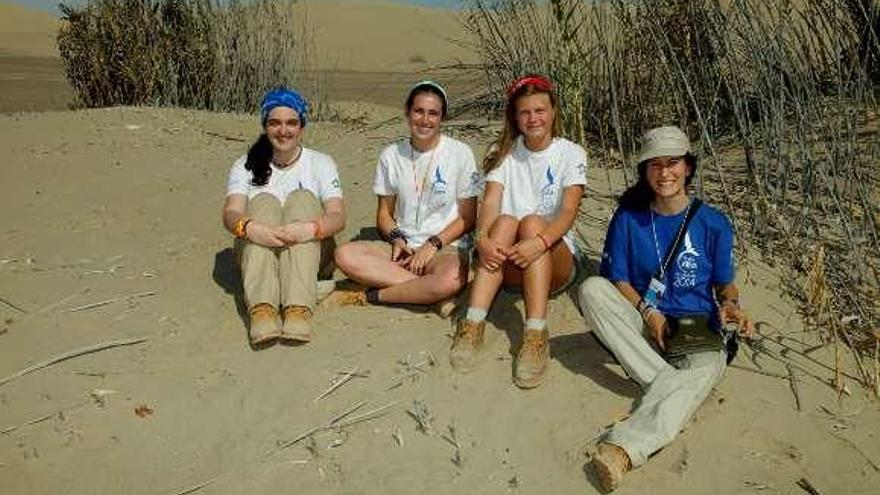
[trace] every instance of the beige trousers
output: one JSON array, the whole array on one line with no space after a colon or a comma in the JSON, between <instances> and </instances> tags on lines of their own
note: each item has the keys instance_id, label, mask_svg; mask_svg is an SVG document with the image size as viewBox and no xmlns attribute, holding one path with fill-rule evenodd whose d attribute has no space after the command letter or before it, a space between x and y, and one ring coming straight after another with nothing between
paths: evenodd
<instances>
[{"instance_id":1,"label":"beige trousers","mask_svg":"<svg viewBox=\"0 0 880 495\"><path fill-rule=\"evenodd\" d=\"M319 242L309 242L282 248L269 248L243 240L239 245L241 270L246 302L249 308L262 303L267 303L277 307L304 306L314 310L317 293L317 281L320 275L325 278L332 274L332 253L335 243L332 237ZM289 194L283 205L274 195L261 193L248 201L246 215L258 222L270 225L281 225L298 221L315 220L323 214L322 205L315 195L305 190L297 190Z\"/></svg>"},{"instance_id":2,"label":"beige trousers","mask_svg":"<svg viewBox=\"0 0 880 495\"><path fill-rule=\"evenodd\" d=\"M625 449L634 467L643 464L649 456L671 442L683 428L723 375L726 365L726 351L691 354L669 365L651 346L647 332L639 313L608 280L601 277L590 277L580 286L580 306L590 328L611 351L628 374L644 388L645 394L638 402L629 418L615 425L607 432L604 440Z\"/></svg>"}]
</instances>

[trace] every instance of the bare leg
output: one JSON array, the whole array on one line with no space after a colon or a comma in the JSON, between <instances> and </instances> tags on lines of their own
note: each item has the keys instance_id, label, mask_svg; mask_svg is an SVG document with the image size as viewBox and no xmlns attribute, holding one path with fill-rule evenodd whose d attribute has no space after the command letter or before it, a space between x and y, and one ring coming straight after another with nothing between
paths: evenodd
<instances>
[{"instance_id":1,"label":"bare leg","mask_svg":"<svg viewBox=\"0 0 880 495\"><path fill-rule=\"evenodd\" d=\"M381 289L378 294L380 301L390 303L429 304L437 302L457 294L467 282L467 261L465 256L459 253L444 252L435 256L426 267L425 275L413 278L406 282Z\"/></svg>"},{"instance_id":2,"label":"bare leg","mask_svg":"<svg viewBox=\"0 0 880 495\"><path fill-rule=\"evenodd\" d=\"M491 271L480 264L477 269L470 291L469 300L469 307L478 308L488 310L492 303L504 279L506 262L502 267L495 271ZM498 217L489 229L488 236L492 239L504 246L512 246L515 240L519 222L514 217L503 215Z\"/></svg>"},{"instance_id":3,"label":"bare leg","mask_svg":"<svg viewBox=\"0 0 880 495\"><path fill-rule=\"evenodd\" d=\"M558 288L567 281L574 267L573 258L564 242L558 241L551 249L540 256L524 270L519 270L514 267L511 268L522 272L522 279L526 318L546 319L547 305L551 288ZM544 231L548 223L542 216L530 215L523 218L520 222L516 240L529 239L536 237L539 233Z\"/></svg>"},{"instance_id":4,"label":"bare leg","mask_svg":"<svg viewBox=\"0 0 880 495\"><path fill-rule=\"evenodd\" d=\"M368 287L377 287L381 288L404 283L418 277L411 272L391 261L390 256L390 249L377 243L368 241L356 241L337 248L335 255L336 265L352 280Z\"/></svg>"}]
</instances>

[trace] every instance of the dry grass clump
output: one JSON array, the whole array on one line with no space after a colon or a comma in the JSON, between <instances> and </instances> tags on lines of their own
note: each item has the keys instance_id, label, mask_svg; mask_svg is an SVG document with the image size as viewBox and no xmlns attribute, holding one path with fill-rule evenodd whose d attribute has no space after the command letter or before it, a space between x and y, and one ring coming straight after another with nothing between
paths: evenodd
<instances>
[{"instance_id":1,"label":"dry grass clump","mask_svg":"<svg viewBox=\"0 0 880 495\"><path fill-rule=\"evenodd\" d=\"M202 0L90 0L81 6L61 4L63 23L58 36L58 45L67 76L81 105L91 107L122 105L174 106L229 111L252 111L265 89L281 84L293 85L308 53L300 37L305 26L294 18L293 7L295 0L256 0L251 2Z\"/></svg>"},{"instance_id":2,"label":"dry grass clump","mask_svg":"<svg viewBox=\"0 0 880 495\"><path fill-rule=\"evenodd\" d=\"M556 0L474 0L462 20L475 37L486 78L486 92L480 101L492 112L500 105L504 87L512 78L527 72L545 73L557 81L568 135L606 150L600 163L629 170L628 183L635 177L621 157L633 154L638 136L649 128L670 123L685 128L703 150L698 188L710 201L727 209L746 245L757 247L770 262L786 268L790 291L804 303L804 316L830 340L839 337L847 342L858 360L874 358L880 325L880 117L877 98L880 81L880 3L875 0L808 0L773 2L758 0L653 0L649 2ZM823 297L818 312L804 287L816 287L819 282L803 283L820 252L823 263ZM859 364L864 385L874 385L877 375Z\"/></svg>"}]
</instances>

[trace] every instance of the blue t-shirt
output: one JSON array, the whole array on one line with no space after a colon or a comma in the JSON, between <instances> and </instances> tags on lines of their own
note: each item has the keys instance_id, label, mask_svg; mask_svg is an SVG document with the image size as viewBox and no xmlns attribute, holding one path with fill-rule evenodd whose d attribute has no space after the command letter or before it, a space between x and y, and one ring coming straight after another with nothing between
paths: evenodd
<instances>
[{"instance_id":1,"label":"blue t-shirt","mask_svg":"<svg viewBox=\"0 0 880 495\"><path fill-rule=\"evenodd\" d=\"M669 263L663 282L667 287L657 308L663 313L678 316L685 314L703 313L712 315L712 325L717 327L717 308L714 297L713 286L732 283L736 275L733 256L733 230L727 217L714 207L702 203L689 225L677 253ZM657 241L656 245L652 225L652 214L650 210L639 211L617 208L608 229L600 269L601 275L613 282L629 282L639 294L644 295L652 278L675 238L685 217L685 211L669 216L653 213Z\"/></svg>"}]
</instances>

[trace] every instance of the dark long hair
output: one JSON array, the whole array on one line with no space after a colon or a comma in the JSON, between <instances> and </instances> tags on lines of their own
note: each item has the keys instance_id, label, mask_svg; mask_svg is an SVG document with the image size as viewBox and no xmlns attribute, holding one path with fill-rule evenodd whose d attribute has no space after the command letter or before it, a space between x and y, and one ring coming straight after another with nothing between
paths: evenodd
<instances>
[{"instance_id":1,"label":"dark long hair","mask_svg":"<svg viewBox=\"0 0 880 495\"><path fill-rule=\"evenodd\" d=\"M644 211L648 209L654 198L655 193L648 183L646 177L648 162L651 160L646 160L639 163L637 167L638 175L638 179L636 183L625 190L618 200L618 204L620 208L636 211ZM685 188L690 185L696 172L698 163L697 157L691 153L687 153L684 157L689 169L688 173L685 179Z\"/></svg>"},{"instance_id":2,"label":"dark long hair","mask_svg":"<svg viewBox=\"0 0 880 495\"><path fill-rule=\"evenodd\" d=\"M263 186L267 184L272 172L270 162L273 156L273 147L264 131L259 137L251 146L247 154L245 166L246 170L252 172L253 177L251 183L255 186Z\"/></svg>"}]
</instances>

